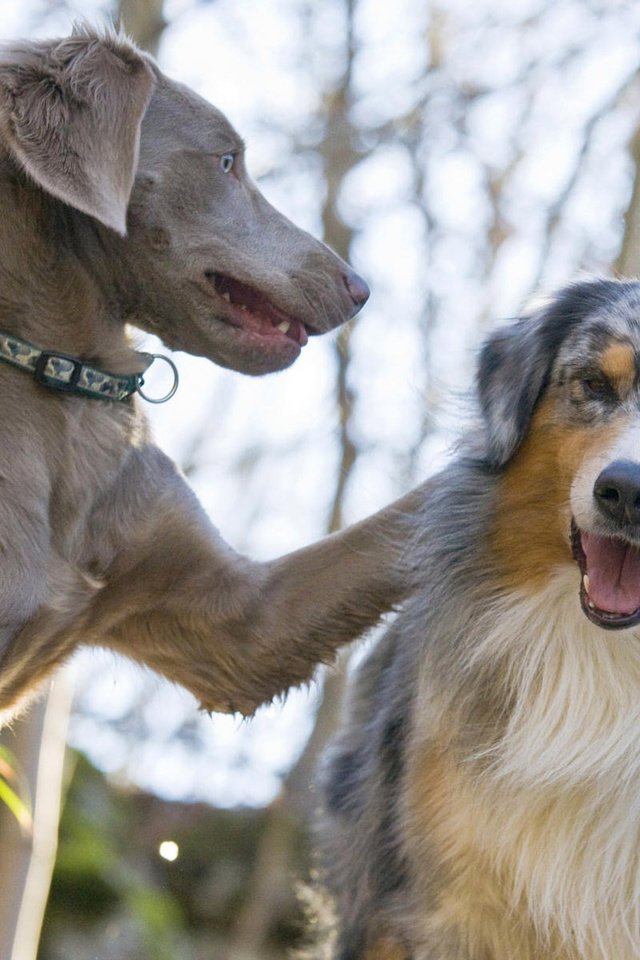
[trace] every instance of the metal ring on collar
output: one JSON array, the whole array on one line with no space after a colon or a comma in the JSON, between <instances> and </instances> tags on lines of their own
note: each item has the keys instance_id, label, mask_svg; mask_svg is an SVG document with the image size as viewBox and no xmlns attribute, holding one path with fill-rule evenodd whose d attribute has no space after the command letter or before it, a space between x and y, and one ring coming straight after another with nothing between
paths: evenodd
<instances>
[{"instance_id":1,"label":"metal ring on collar","mask_svg":"<svg viewBox=\"0 0 640 960\"><path fill-rule=\"evenodd\" d=\"M179 381L179 376L177 368L173 361L168 357L164 355L154 354L149 354L153 358L152 363L156 360L163 360L170 366L173 372L174 381L168 393L163 397L154 399L146 395L141 388L144 384L144 377L141 373L138 377L136 389L140 396L148 402L155 404L160 404L165 402L172 398L178 389ZM152 365L151 363L147 369Z\"/></svg>"}]
</instances>

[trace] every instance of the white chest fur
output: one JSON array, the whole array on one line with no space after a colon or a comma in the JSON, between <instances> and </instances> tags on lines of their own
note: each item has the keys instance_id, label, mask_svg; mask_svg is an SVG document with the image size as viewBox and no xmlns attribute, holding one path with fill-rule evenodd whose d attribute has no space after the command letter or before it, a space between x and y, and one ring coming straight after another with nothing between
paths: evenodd
<instances>
[{"instance_id":1,"label":"white chest fur","mask_svg":"<svg viewBox=\"0 0 640 960\"><path fill-rule=\"evenodd\" d=\"M573 944L572 955L591 960L636 960L640 955L640 630L605 631L591 624L580 610L575 569L560 569L549 587L534 596L512 597L490 615L491 628L475 638L475 664L502 661L504 694L512 706L509 723L491 753L489 771L478 786L478 841L502 878L514 907L525 907L539 931Z\"/></svg>"}]
</instances>

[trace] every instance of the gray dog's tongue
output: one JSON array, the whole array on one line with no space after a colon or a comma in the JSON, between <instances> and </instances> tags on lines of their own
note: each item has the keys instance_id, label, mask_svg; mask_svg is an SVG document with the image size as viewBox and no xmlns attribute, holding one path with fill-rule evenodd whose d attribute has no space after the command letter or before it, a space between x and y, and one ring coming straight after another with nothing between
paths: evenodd
<instances>
[{"instance_id":1,"label":"gray dog's tongue","mask_svg":"<svg viewBox=\"0 0 640 960\"><path fill-rule=\"evenodd\" d=\"M603 537L583 532L581 540L586 559L586 571L589 579L588 592L589 598L597 608L603 611L619 614L631 614L640 608L640 550L614 538Z\"/></svg>"}]
</instances>

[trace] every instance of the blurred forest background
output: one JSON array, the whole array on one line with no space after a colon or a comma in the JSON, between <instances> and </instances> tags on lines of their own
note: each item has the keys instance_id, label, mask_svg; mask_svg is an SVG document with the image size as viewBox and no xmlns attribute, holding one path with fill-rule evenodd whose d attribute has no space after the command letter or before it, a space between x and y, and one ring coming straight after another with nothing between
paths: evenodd
<instances>
[{"instance_id":1,"label":"blurred forest background","mask_svg":"<svg viewBox=\"0 0 640 960\"><path fill-rule=\"evenodd\" d=\"M633 275L640 273L640 3L629 0L240 0L0 0L2 37L63 35L78 16L120 20L139 43L156 54L165 71L195 88L227 113L249 143L248 166L271 201L299 224L325 239L369 279L373 297L359 319L334 337L312 342L294 368L278 376L254 381L180 355L182 388L170 405L151 411L159 443L180 462L219 529L234 547L261 558L277 556L373 511L439 467L470 410L466 396L478 344L489 326L517 313L529 296L587 273ZM262 960L282 960L303 941L302 909L296 891L312 870L309 838L317 809L312 770L339 717L348 657L314 686L258 713L252 722L200 716L191 697L113 657L82 654L37 708L4 737L32 793L34 822L21 825L4 808L0 816L0 957L4 960ZM0 784L13 784L10 755L0 752ZM62 816L56 856L59 797Z\"/></svg>"}]
</instances>

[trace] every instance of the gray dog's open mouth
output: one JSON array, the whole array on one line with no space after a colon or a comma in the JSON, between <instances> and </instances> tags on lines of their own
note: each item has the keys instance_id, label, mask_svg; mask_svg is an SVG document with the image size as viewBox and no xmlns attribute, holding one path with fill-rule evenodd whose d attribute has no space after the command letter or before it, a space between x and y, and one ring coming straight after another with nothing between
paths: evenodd
<instances>
[{"instance_id":1,"label":"gray dog's open mouth","mask_svg":"<svg viewBox=\"0 0 640 960\"><path fill-rule=\"evenodd\" d=\"M606 629L620 629L640 624L640 548L623 539L595 534L580 530L572 520L571 535L572 552L581 572L580 600L585 615L594 623Z\"/></svg>"},{"instance_id":2,"label":"gray dog's open mouth","mask_svg":"<svg viewBox=\"0 0 640 960\"><path fill-rule=\"evenodd\" d=\"M229 324L255 336L281 342L286 337L302 348L307 343L310 330L298 319L288 314L278 307L257 289L227 275L215 272L207 272L206 276L214 291L224 303L222 319Z\"/></svg>"}]
</instances>

